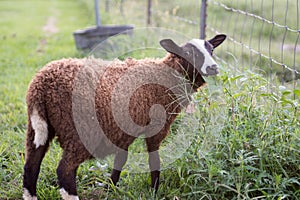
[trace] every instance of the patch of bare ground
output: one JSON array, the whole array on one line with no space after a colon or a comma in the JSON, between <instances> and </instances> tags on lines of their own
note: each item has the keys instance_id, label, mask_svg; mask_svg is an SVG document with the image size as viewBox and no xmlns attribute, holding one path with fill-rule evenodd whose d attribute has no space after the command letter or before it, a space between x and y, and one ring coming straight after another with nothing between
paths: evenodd
<instances>
[{"instance_id":1,"label":"patch of bare ground","mask_svg":"<svg viewBox=\"0 0 300 200\"><path fill-rule=\"evenodd\" d=\"M36 51L39 53L43 53L46 45L47 45L47 38L48 38L53 35L57 33L58 33L59 30L57 26L57 18L54 16L49 16L46 23L42 28L42 30L45 34L45 36L41 39L40 40Z\"/></svg>"}]
</instances>

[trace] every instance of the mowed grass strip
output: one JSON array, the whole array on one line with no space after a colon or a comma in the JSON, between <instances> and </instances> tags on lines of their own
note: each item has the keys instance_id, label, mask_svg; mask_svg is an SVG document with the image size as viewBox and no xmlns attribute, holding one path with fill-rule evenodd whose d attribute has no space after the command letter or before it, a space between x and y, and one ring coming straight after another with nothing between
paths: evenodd
<instances>
[{"instance_id":1,"label":"mowed grass strip","mask_svg":"<svg viewBox=\"0 0 300 200\"><path fill-rule=\"evenodd\" d=\"M86 27L90 22L89 18L83 4L77 1L41 1L22 1L20 0L8 1L3 0L0 4L0 93L0 188L0 199L20 199L22 195L22 177L24 161L24 145L27 120L25 97L28 85L31 79L34 75L43 65L52 60L67 57L72 57L79 56L75 47L72 32L78 29ZM39 187L40 199L59 197L56 191L55 172L59 155L59 148L52 148L51 154L47 156L43 165Z\"/></svg>"}]
</instances>

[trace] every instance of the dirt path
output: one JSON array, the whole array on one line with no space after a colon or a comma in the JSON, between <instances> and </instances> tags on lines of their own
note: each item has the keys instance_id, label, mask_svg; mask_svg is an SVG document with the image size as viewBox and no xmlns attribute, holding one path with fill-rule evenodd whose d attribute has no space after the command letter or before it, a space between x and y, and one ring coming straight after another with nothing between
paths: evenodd
<instances>
[{"instance_id":1,"label":"dirt path","mask_svg":"<svg viewBox=\"0 0 300 200\"><path fill-rule=\"evenodd\" d=\"M57 26L57 18L55 16L52 16L48 17L46 24L42 27L42 31L46 34L45 35L41 40L40 38L37 48L36 52L41 53L45 52L45 47L47 44L48 38L55 34L59 32L59 30Z\"/></svg>"},{"instance_id":2,"label":"dirt path","mask_svg":"<svg viewBox=\"0 0 300 200\"><path fill-rule=\"evenodd\" d=\"M59 31L56 25L57 25L57 18L53 16L51 16L47 19L47 23L43 26L42 30L45 32L46 36L50 36L58 32Z\"/></svg>"}]
</instances>

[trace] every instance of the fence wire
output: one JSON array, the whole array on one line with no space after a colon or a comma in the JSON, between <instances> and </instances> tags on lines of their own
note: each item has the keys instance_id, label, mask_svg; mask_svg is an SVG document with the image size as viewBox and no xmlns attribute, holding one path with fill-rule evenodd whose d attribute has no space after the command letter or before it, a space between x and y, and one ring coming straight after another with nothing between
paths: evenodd
<instances>
[{"instance_id":1,"label":"fence wire","mask_svg":"<svg viewBox=\"0 0 300 200\"><path fill-rule=\"evenodd\" d=\"M134 12L139 13L139 18L134 19L130 16L131 2L127 0L109 0L105 0L110 3L110 13L114 10L119 12L126 19L130 19L129 23L136 24L136 26L149 26L169 28L184 33L190 37L199 37L203 30L207 38L219 33L224 33L228 36L228 40L217 51L218 59L223 62L233 67L235 73L239 73L249 69L258 71L265 74L269 79L271 84L280 81L279 83L290 86L294 89L299 88L300 79L300 0L200 0L172 1L168 0L164 1L153 0L143 1L139 2L140 6L137 6ZM205 4L207 17L200 19L203 4ZM203 26L201 20L205 20Z\"/></svg>"},{"instance_id":2,"label":"fence wire","mask_svg":"<svg viewBox=\"0 0 300 200\"><path fill-rule=\"evenodd\" d=\"M300 55L300 50L299 39L300 35L299 24L299 0L223 0L209 0L208 4L210 8L208 14L207 28L209 32L216 33L224 32L227 33L229 41L233 44L227 45L226 53L235 57L235 61L238 60L242 68L258 68L271 75L275 74L279 76L282 83L294 81L294 89L296 86L296 79L300 79ZM217 12L219 12L218 16L223 14L222 18L213 15ZM221 58L227 61L226 55Z\"/></svg>"},{"instance_id":3,"label":"fence wire","mask_svg":"<svg viewBox=\"0 0 300 200\"><path fill-rule=\"evenodd\" d=\"M300 28L299 26L300 4L299 0L206 0L202 0L207 6L207 12L206 29L205 33L209 36L220 33L224 33L228 35L228 40L226 44L221 46L223 49L218 57L222 61L235 67L236 70L241 72L248 69L257 70L269 76L272 83L275 77L279 77L280 83L292 85L295 90L300 78ZM184 15L179 12L172 12L172 7L167 10L163 10L160 6L152 8L152 13L160 18L170 18L177 20L177 24L186 24L191 29L197 29L200 25L200 11L201 1L194 1L190 0L189 3L195 5L198 9L199 14L192 12Z\"/></svg>"}]
</instances>

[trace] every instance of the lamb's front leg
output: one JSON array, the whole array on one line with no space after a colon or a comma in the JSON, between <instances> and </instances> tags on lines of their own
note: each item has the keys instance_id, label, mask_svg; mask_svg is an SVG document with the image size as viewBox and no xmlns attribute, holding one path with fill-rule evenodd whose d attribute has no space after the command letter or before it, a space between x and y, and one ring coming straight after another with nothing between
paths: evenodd
<instances>
[{"instance_id":1,"label":"lamb's front leg","mask_svg":"<svg viewBox=\"0 0 300 200\"><path fill-rule=\"evenodd\" d=\"M119 151L116 155L114 161L114 166L113 170L111 174L111 179L113 184L116 185L116 184L119 180L121 171L127 160L128 155L128 151L126 150L121 150L123 151Z\"/></svg>"},{"instance_id":2,"label":"lamb's front leg","mask_svg":"<svg viewBox=\"0 0 300 200\"><path fill-rule=\"evenodd\" d=\"M155 189L155 191L157 191L159 186L160 170L160 161L159 154L158 150L155 151L147 153L149 154L149 166L151 173L151 187Z\"/></svg>"},{"instance_id":3,"label":"lamb's front leg","mask_svg":"<svg viewBox=\"0 0 300 200\"><path fill-rule=\"evenodd\" d=\"M149 166L151 173L151 187L155 189L155 191L157 191L159 187L160 171L160 161L159 152L158 152L161 141L161 135L157 134L157 135L147 138L146 139L147 149L149 157Z\"/></svg>"}]
</instances>

